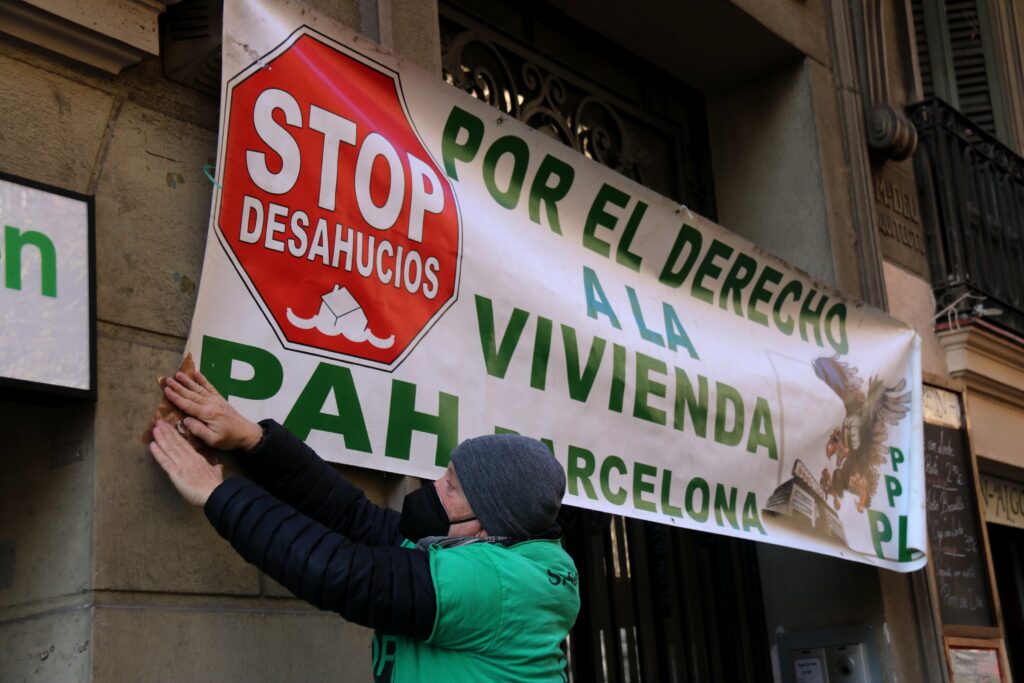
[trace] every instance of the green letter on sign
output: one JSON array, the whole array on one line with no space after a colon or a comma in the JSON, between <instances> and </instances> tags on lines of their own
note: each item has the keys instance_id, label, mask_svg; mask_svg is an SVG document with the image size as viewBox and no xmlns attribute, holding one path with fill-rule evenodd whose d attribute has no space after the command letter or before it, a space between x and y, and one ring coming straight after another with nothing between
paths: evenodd
<instances>
[{"instance_id":1,"label":"green letter on sign","mask_svg":"<svg viewBox=\"0 0 1024 683\"><path fill-rule=\"evenodd\" d=\"M264 400L273 396L280 390L283 380L283 369L278 359L272 353L260 348L204 335L202 343L200 370L221 394L226 398L233 396L254 400ZM249 365L253 370L251 379L245 380L232 378L232 368L235 361Z\"/></svg>"},{"instance_id":2,"label":"green letter on sign","mask_svg":"<svg viewBox=\"0 0 1024 683\"><path fill-rule=\"evenodd\" d=\"M529 312L517 308L513 310L507 327L503 334L499 345L496 338L496 329L491 299L476 294L475 298L478 321L478 327L483 355L486 369L489 375L500 378L504 378L510 362L529 317Z\"/></svg>"},{"instance_id":3,"label":"green letter on sign","mask_svg":"<svg viewBox=\"0 0 1024 683\"><path fill-rule=\"evenodd\" d=\"M485 184L492 197L498 204L507 209L514 209L519 201L529 161L529 148L526 142L516 136L508 135L500 138L492 143L485 155L483 167L483 176ZM497 178L498 173L497 168L499 163L507 153L513 165L507 188L503 189L499 188Z\"/></svg>"},{"instance_id":4,"label":"green letter on sign","mask_svg":"<svg viewBox=\"0 0 1024 683\"><path fill-rule=\"evenodd\" d=\"M5 286L10 289L17 290L22 290L22 250L27 244L38 248L40 256L41 276L41 291L42 295L55 298L57 294L57 275L56 250L51 240L41 232L33 231L20 232L18 228L10 226L5 226L4 242L5 268Z\"/></svg>"},{"instance_id":5,"label":"green letter on sign","mask_svg":"<svg viewBox=\"0 0 1024 683\"><path fill-rule=\"evenodd\" d=\"M617 329L622 329L617 317L606 295L595 271L584 265L583 272L583 280L585 297L587 305L587 315L597 321L599 313L606 316L613 327Z\"/></svg>"},{"instance_id":6,"label":"green letter on sign","mask_svg":"<svg viewBox=\"0 0 1024 683\"><path fill-rule=\"evenodd\" d=\"M621 505L625 503L628 494L625 488L619 487L618 490L613 491L611 485L610 478L610 474L613 469L621 475L627 474L627 468L625 462L619 457L614 455L610 455L603 461L600 471L600 484L602 492L606 500L615 505Z\"/></svg>"},{"instance_id":7,"label":"green letter on sign","mask_svg":"<svg viewBox=\"0 0 1024 683\"><path fill-rule=\"evenodd\" d=\"M905 461L905 457L902 451L896 447L890 447L889 452L893 469L894 472L898 472L898 466Z\"/></svg>"},{"instance_id":8,"label":"green letter on sign","mask_svg":"<svg viewBox=\"0 0 1024 683\"><path fill-rule=\"evenodd\" d=\"M579 495L579 485L582 484L588 498L594 500L598 499L595 489L591 481L596 465L593 453L583 448L569 445L568 450L567 482L570 495Z\"/></svg>"},{"instance_id":9,"label":"green letter on sign","mask_svg":"<svg viewBox=\"0 0 1024 683\"><path fill-rule=\"evenodd\" d=\"M547 154L543 159L531 185L528 207L530 219L540 225L540 205L544 202L549 226L554 233L561 234L557 206L557 202L563 199L567 194L571 186L575 172L572 166ZM548 182L550 178L556 179L552 186Z\"/></svg>"},{"instance_id":10,"label":"green letter on sign","mask_svg":"<svg viewBox=\"0 0 1024 683\"><path fill-rule=\"evenodd\" d=\"M413 430L436 435L437 441L435 456L435 465L442 467L447 466L451 452L458 443L458 397L440 391L438 397L438 415L415 411L417 385L393 379L385 451L386 456L408 460L410 455Z\"/></svg>"},{"instance_id":11,"label":"green letter on sign","mask_svg":"<svg viewBox=\"0 0 1024 683\"><path fill-rule=\"evenodd\" d=\"M319 430L341 434L344 438L346 448L368 453L372 451L363 415L351 372L348 368L321 362L304 388L285 421L283 426L301 439L306 439L312 430ZM337 413L326 413L322 410L331 392L334 396Z\"/></svg>"},{"instance_id":12,"label":"green letter on sign","mask_svg":"<svg viewBox=\"0 0 1024 683\"><path fill-rule=\"evenodd\" d=\"M883 513L870 509L867 512L868 522L870 526L871 536L877 557L884 559L884 552L881 544L892 541L892 527L888 518Z\"/></svg>"},{"instance_id":13,"label":"green letter on sign","mask_svg":"<svg viewBox=\"0 0 1024 683\"><path fill-rule=\"evenodd\" d=\"M467 162L473 159L478 151L484 134L484 124L479 118L458 107L453 107L445 126L442 137L442 155L445 172L453 179L458 180L458 175L455 166L455 161ZM464 130L466 134L465 142L459 142L458 139Z\"/></svg>"}]
</instances>

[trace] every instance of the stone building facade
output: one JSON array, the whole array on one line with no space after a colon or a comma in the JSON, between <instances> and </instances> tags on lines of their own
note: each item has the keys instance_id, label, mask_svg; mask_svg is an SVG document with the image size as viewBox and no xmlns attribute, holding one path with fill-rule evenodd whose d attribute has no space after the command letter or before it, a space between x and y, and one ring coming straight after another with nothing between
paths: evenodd
<instances>
[{"instance_id":1,"label":"stone building facade","mask_svg":"<svg viewBox=\"0 0 1024 683\"><path fill-rule=\"evenodd\" d=\"M11 0L0 6L0 172L95 197L97 401L57 403L8 391L0 403L0 678L30 681L361 681L371 679L370 633L308 607L244 562L169 485L138 440L157 396L154 379L177 366L189 327L202 265L212 186L203 169L215 160L218 97L202 92L203 74L165 75L173 45L161 39L161 18L188 10L216 18L218 2L146 0ZM522 3L420 0L304 0L453 84L462 55L453 50L453 37L468 29L486 35L506 60L534 60L582 87L595 87L636 114L638 136L669 129L681 152L671 172L651 161L642 180L852 297L887 310L917 329L924 341L924 370L937 378L959 377L974 388L967 407L975 412L977 451L1022 477L1024 358L1019 341L975 324L935 332L936 307L913 153L918 135L905 107L923 97L912 3L863 0L585 3L562 0ZM680 562L668 577L680 614L656 617L646 578L615 575L594 597L575 633L575 680L787 681L786 643L832 643L842 628L859 627L885 681L941 681L948 675L934 599L925 572L906 575L784 548L688 535L670 537L637 522L586 518L570 528L598 576L624 541L674 548ZM344 471L382 503L396 505L412 483L400 477L348 468ZM1022 153L1021 113L1006 105L1008 145Z\"/></svg>"}]
</instances>

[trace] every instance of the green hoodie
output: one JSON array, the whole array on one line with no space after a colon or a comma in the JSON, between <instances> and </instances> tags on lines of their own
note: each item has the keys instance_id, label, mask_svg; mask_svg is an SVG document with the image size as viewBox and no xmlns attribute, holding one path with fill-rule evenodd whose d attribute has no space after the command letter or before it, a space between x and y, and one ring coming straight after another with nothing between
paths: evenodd
<instances>
[{"instance_id":1,"label":"green hoodie","mask_svg":"<svg viewBox=\"0 0 1024 683\"><path fill-rule=\"evenodd\" d=\"M509 547L488 543L477 543L444 549L433 545L429 550L437 607L433 634L425 641L375 633L373 645L373 675L377 683L417 683L433 681L448 683L479 683L485 681L510 681L536 683L566 681L566 659L560 647L575 621L579 608L578 576L575 565L556 540L530 540Z\"/></svg>"}]
</instances>

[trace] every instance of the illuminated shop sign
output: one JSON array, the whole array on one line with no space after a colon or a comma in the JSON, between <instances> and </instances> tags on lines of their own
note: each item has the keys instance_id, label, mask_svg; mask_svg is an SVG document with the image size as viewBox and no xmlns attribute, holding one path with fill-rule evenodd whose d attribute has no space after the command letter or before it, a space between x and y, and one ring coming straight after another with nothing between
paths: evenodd
<instances>
[{"instance_id":1,"label":"illuminated shop sign","mask_svg":"<svg viewBox=\"0 0 1024 683\"><path fill-rule=\"evenodd\" d=\"M0 386L6 394L18 390L87 398L95 397L93 202L89 197L10 176L0 174L0 344Z\"/></svg>"}]
</instances>

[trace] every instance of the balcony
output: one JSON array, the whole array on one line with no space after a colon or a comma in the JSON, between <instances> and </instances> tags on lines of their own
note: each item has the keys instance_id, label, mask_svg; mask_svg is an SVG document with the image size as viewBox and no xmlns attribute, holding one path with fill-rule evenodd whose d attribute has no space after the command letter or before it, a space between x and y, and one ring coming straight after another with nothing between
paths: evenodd
<instances>
[{"instance_id":1,"label":"balcony","mask_svg":"<svg viewBox=\"0 0 1024 683\"><path fill-rule=\"evenodd\" d=\"M939 311L939 324L981 319L1016 335L1024 337L1024 159L940 99L931 99L908 107L908 112L917 129L920 142L914 158L931 277Z\"/></svg>"}]
</instances>

